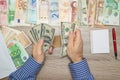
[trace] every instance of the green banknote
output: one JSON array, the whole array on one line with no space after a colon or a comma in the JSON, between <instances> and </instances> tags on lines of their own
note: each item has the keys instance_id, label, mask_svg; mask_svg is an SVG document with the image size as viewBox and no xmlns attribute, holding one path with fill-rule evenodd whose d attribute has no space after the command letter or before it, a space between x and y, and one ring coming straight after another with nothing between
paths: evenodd
<instances>
[{"instance_id":1,"label":"green banknote","mask_svg":"<svg viewBox=\"0 0 120 80\"><path fill-rule=\"evenodd\" d=\"M14 63L17 68L23 65L29 57L29 56L24 48L21 44L19 44L21 43L16 40L11 40L8 44L9 52L12 59Z\"/></svg>"},{"instance_id":2,"label":"green banknote","mask_svg":"<svg viewBox=\"0 0 120 80\"><path fill-rule=\"evenodd\" d=\"M105 0L104 3L104 15L103 24L108 25L119 25L119 21L120 23L119 18L119 0Z\"/></svg>"},{"instance_id":3,"label":"green banknote","mask_svg":"<svg viewBox=\"0 0 120 80\"><path fill-rule=\"evenodd\" d=\"M16 0L8 0L8 25L10 25L14 24L15 12Z\"/></svg>"},{"instance_id":4,"label":"green banknote","mask_svg":"<svg viewBox=\"0 0 120 80\"><path fill-rule=\"evenodd\" d=\"M74 31L75 29L75 24L73 23L66 22L62 22L61 25L61 35L62 47L62 51L61 56L66 56L67 54L67 48L68 40L68 36L70 31Z\"/></svg>"}]
</instances>

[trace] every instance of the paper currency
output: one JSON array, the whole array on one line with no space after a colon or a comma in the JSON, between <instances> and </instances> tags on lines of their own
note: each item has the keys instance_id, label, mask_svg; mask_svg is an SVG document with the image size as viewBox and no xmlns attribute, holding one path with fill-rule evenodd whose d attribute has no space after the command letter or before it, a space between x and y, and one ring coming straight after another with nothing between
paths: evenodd
<instances>
[{"instance_id":1,"label":"paper currency","mask_svg":"<svg viewBox=\"0 0 120 80\"><path fill-rule=\"evenodd\" d=\"M94 26L95 22L96 9L96 5L97 1L95 0L88 0L88 25Z\"/></svg>"},{"instance_id":2,"label":"paper currency","mask_svg":"<svg viewBox=\"0 0 120 80\"><path fill-rule=\"evenodd\" d=\"M60 13L59 18L60 22L71 22L71 18L72 12L71 14L72 10L71 5L71 0L59 0L59 15Z\"/></svg>"},{"instance_id":3,"label":"paper currency","mask_svg":"<svg viewBox=\"0 0 120 80\"><path fill-rule=\"evenodd\" d=\"M38 7L39 7L38 11L39 15L39 22L43 23L47 23L48 25L49 21L49 0L38 0L39 2Z\"/></svg>"},{"instance_id":4,"label":"paper currency","mask_svg":"<svg viewBox=\"0 0 120 80\"><path fill-rule=\"evenodd\" d=\"M15 19L16 25L23 26L24 25L28 25L24 22L26 22L26 18L27 10L27 0L16 0L16 8Z\"/></svg>"},{"instance_id":5,"label":"paper currency","mask_svg":"<svg viewBox=\"0 0 120 80\"><path fill-rule=\"evenodd\" d=\"M119 11L118 4L118 0L105 0L104 7L104 15L103 24L108 25L119 25L120 23L118 22L120 22L119 18L119 14L118 9Z\"/></svg>"},{"instance_id":6,"label":"paper currency","mask_svg":"<svg viewBox=\"0 0 120 80\"><path fill-rule=\"evenodd\" d=\"M8 27L3 26L2 29L2 33L4 37L6 43L7 45L9 41L12 40L18 40L24 47L25 48L26 48L32 44L32 43L28 37L23 31L19 31Z\"/></svg>"},{"instance_id":7,"label":"paper currency","mask_svg":"<svg viewBox=\"0 0 120 80\"><path fill-rule=\"evenodd\" d=\"M78 0L72 0L71 4L72 12L71 18L71 22L75 22L76 23L78 19Z\"/></svg>"},{"instance_id":8,"label":"paper currency","mask_svg":"<svg viewBox=\"0 0 120 80\"><path fill-rule=\"evenodd\" d=\"M70 31L74 31L75 29L75 24L74 23L62 22L61 25L61 35L62 47L62 51L61 56L66 56L67 54L67 48L68 40L68 36Z\"/></svg>"},{"instance_id":9,"label":"paper currency","mask_svg":"<svg viewBox=\"0 0 120 80\"><path fill-rule=\"evenodd\" d=\"M59 13L58 0L49 0L50 2L49 1L50 6L49 9L50 7L50 12L49 13L50 17L49 21L51 25L55 26L59 25Z\"/></svg>"},{"instance_id":10,"label":"paper currency","mask_svg":"<svg viewBox=\"0 0 120 80\"><path fill-rule=\"evenodd\" d=\"M26 34L22 31L19 35L16 35L15 39L19 41L24 47L25 48L26 48L32 44L32 43Z\"/></svg>"},{"instance_id":11,"label":"paper currency","mask_svg":"<svg viewBox=\"0 0 120 80\"><path fill-rule=\"evenodd\" d=\"M42 24L42 26L44 29L42 35L42 36L44 39L44 41L43 50L46 51L50 48L51 44L53 41L55 30L55 29L50 26L46 24Z\"/></svg>"},{"instance_id":12,"label":"paper currency","mask_svg":"<svg viewBox=\"0 0 120 80\"><path fill-rule=\"evenodd\" d=\"M96 13L96 19L95 24L102 25L103 23L104 14L103 16L104 3L104 0L97 0Z\"/></svg>"},{"instance_id":13,"label":"paper currency","mask_svg":"<svg viewBox=\"0 0 120 80\"><path fill-rule=\"evenodd\" d=\"M44 40L43 51L46 52L50 47L54 37L55 29L50 26L50 25L44 23L40 23L42 24L37 25L31 29L28 33L29 33L29 36L34 44L38 43L39 39L43 38Z\"/></svg>"},{"instance_id":14,"label":"paper currency","mask_svg":"<svg viewBox=\"0 0 120 80\"><path fill-rule=\"evenodd\" d=\"M0 25L7 25L8 22L7 17L7 4L6 0L0 0Z\"/></svg>"},{"instance_id":15,"label":"paper currency","mask_svg":"<svg viewBox=\"0 0 120 80\"><path fill-rule=\"evenodd\" d=\"M9 49L10 55L14 63L17 68L21 66L26 62L29 57L26 51L22 45L17 41L15 40L10 41L8 44L7 44Z\"/></svg>"},{"instance_id":16,"label":"paper currency","mask_svg":"<svg viewBox=\"0 0 120 80\"><path fill-rule=\"evenodd\" d=\"M87 26L88 24L88 12L87 14L88 10L88 5L87 7L88 3L88 0L79 0L78 3L78 14L79 12L78 20L78 24L81 26Z\"/></svg>"},{"instance_id":17,"label":"paper currency","mask_svg":"<svg viewBox=\"0 0 120 80\"><path fill-rule=\"evenodd\" d=\"M28 2L27 7L28 5L27 10L27 15L26 22L32 24L36 24L37 22L37 0L28 0Z\"/></svg>"},{"instance_id":18,"label":"paper currency","mask_svg":"<svg viewBox=\"0 0 120 80\"><path fill-rule=\"evenodd\" d=\"M14 22L15 16L15 8L16 0L8 0L8 24L9 26L14 25L15 25L15 20Z\"/></svg>"}]
</instances>

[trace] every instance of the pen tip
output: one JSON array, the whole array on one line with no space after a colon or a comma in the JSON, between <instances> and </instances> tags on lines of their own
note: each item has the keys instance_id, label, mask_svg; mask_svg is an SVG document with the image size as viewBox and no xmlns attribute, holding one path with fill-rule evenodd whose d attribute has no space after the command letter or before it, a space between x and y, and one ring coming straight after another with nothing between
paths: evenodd
<instances>
[{"instance_id":1,"label":"pen tip","mask_svg":"<svg viewBox=\"0 0 120 80\"><path fill-rule=\"evenodd\" d=\"M114 58L117 60L117 57Z\"/></svg>"}]
</instances>

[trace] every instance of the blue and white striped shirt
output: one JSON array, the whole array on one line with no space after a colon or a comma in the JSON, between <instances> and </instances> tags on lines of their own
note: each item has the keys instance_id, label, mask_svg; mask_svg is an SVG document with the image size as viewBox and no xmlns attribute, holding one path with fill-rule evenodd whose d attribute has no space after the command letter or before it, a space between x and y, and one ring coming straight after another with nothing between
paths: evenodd
<instances>
[{"instance_id":1,"label":"blue and white striped shirt","mask_svg":"<svg viewBox=\"0 0 120 80\"><path fill-rule=\"evenodd\" d=\"M43 65L38 63L31 57L30 57L23 66L14 72L9 75L9 80L35 80L37 73L38 73L42 66ZM71 64L73 63L70 63L69 66L73 80L94 80L94 79L91 73L90 72L86 59L84 59L80 62Z\"/></svg>"}]
</instances>

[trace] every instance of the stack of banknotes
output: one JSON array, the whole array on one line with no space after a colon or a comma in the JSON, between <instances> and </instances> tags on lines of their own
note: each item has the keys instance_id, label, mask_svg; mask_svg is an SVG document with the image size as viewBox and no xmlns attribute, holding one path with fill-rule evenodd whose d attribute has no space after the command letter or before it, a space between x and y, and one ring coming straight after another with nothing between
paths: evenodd
<instances>
[{"instance_id":1,"label":"stack of banknotes","mask_svg":"<svg viewBox=\"0 0 120 80\"><path fill-rule=\"evenodd\" d=\"M54 37L55 29L50 26L50 25L44 23L40 23L42 24L37 25L32 28L31 29L28 33L29 33L29 36L33 43L36 44L42 37L44 39L43 50L44 52L48 51L48 50L50 47L53 41Z\"/></svg>"},{"instance_id":2,"label":"stack of banknotes","mask_svg":"<svg viewBox=\"0 0 120 80\"><path fill-rule=\"evenodd\" d=\"M26 48L31 45L32 42L30 40L24 32L22 31L15 30L15 29L4 26L1 27L2 33L3 36L9 51L9 53L16 67L17 68L18 68L24 64L29 57L29 56L25 49Z\"/></svg>"},{"instance_id":3,"label":"stack of banknotes","mask_svg":"<svg viewBox=\"0 0 120 80\"><path fill-rule=\"evenodd\" d=\"M68 40L68 36L70 31L74 31L75 29L75 24L74 23L62 22L61 25L61 36L62 48L61 52L62 50L61 55L62 56L66 56L67 54L67 50Z\"/></svg>"}]
</instances>

